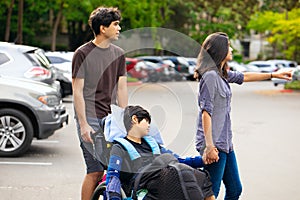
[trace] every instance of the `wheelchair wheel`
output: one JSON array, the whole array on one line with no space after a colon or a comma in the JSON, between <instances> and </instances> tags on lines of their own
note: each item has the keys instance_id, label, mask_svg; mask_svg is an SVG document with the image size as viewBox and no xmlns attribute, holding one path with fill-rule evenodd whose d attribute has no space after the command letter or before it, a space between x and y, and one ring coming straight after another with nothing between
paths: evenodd
<instances>
[{"instance_id":1,"label":"wheelchair wheel","mask_svg":"<svg viewBox=\"0 0 300 200\"><path fill-rule=\"evenodd\" d=\"M91 200L104 200L104 193L106 189L106 187L105 182L103 182L99 184L94 191L93 196L92 194Z\"/></svg>"},{"instance_id":2,"label":"wheelchair wheel","mask_svg":"<svg viewBox=\"0 0 300 200\"><path fill-rule=\"evenodd\" d=\"M91 200L104 200L104 193L106 189L105 181L103 182L102 182L98 185L94 191L93 196L92 194ZM123 189L121 187L121 193L122 199L126 199L127 197Z\"/></svg>"}]
</instances>

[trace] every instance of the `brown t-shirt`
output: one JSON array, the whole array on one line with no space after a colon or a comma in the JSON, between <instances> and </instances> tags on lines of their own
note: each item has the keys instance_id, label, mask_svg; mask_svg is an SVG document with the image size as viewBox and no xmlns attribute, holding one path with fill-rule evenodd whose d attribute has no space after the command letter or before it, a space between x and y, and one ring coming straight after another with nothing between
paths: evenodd
<instances>
[{"instance_id":1,"label":"brown t-shirt","mask_svg":"<svg viewBox=\"0 0 300 200\"><path fill-rule=\"evenodd\" d=\"M77 49L74 54L72 62L72 78L84 79L84 83L83 94L85 102L86 112L87 117L95 117L102 118L106 116L111 112L110 105L116 103L116 96L117 86L118 80L120 76L126 76L126 71L124 51L120 48L115 45L111 44L108 48L100 48L96 46L93 42L88 42Z\"/></svg>"}]
</instances>

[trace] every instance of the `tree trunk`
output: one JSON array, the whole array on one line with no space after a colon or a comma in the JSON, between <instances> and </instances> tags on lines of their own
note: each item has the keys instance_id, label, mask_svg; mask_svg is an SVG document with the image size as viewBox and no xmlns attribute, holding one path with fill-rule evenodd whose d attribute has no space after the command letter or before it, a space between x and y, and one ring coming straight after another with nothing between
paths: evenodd
<instances>
[{"instance_id":1,"label":"tree trunk","mask_svg":"<svg viewBox=\"0 0 300 200\"><path fill-rule=\"evenodd\" d=\"M23 24L23 8L24 2L23 0L19 0L18 9L18 31L16 41L17 44L22 44L23 42L22 28Z\"/></svg>"},{"instance_id":2,"label":"tree trunk","mask_svg":"<svg viewBox=\"0 0 300 200\"><path fill-rule=\"evenodd\" d=\"M4 41L8 42L9 41L10 33L10 27L11 21L12 9L14 4L14 0L11 0L10 6L8 10L7 19L6 24L5 37Z\"/></svg>"},{"instance_id":3,"label":"tree trunk","mask_svg":"<svg viewBox=\"0 0 300 200\"><path fill-rule=\"evenodd\" d=\"M58 27L61 20L62 16L63 2L60 7L60 9L57 15L52 31L52 38L51 47L51 51L55 51L56 49L56 38L58 30Z\"/></svg>"}]
</instances>

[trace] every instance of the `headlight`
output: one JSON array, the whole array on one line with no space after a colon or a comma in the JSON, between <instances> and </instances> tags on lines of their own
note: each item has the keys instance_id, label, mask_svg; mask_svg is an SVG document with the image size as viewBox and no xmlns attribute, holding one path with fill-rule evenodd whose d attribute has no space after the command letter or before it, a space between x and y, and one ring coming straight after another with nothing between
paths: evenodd
<instances>
[{"instance_id":1,"label":"headlight","mask_svg":"<svg viewBox=\"0 0 300 200\"><path fill-rule=\"evenodd\" d=\"M38 100L44 104L50 107L52 107L58 105L59 105L60 101L58 97L54 95L45 95L47 96L42 96L38 97Z\"/></svg>"}]
</instances>

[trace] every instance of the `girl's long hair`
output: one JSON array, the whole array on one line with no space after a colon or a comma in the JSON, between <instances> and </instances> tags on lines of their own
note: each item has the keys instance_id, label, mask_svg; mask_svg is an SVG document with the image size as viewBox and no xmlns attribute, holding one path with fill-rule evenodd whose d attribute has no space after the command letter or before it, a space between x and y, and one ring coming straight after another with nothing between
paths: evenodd
<instances>
[{"instance_id":1,"label":"girl's long hair","mask_svg":"<svg viewBox=\"0 0 300 200\"><path fill-rule=\"evenodd\" d=\"M220 75L221 77L226 78L228 77L227 70L227 63L225 63L222 67L222 63L227 56L229 50L228 46L229 44L229 40L227 34L222 32L218 32L211 34L207 37L203 43L199 54L197 60L197 66L195 70L195 74L196 72L199 80L200 80L203 74L208 71L213 70L217 71Z\"/></svg>"}]
</instances>

